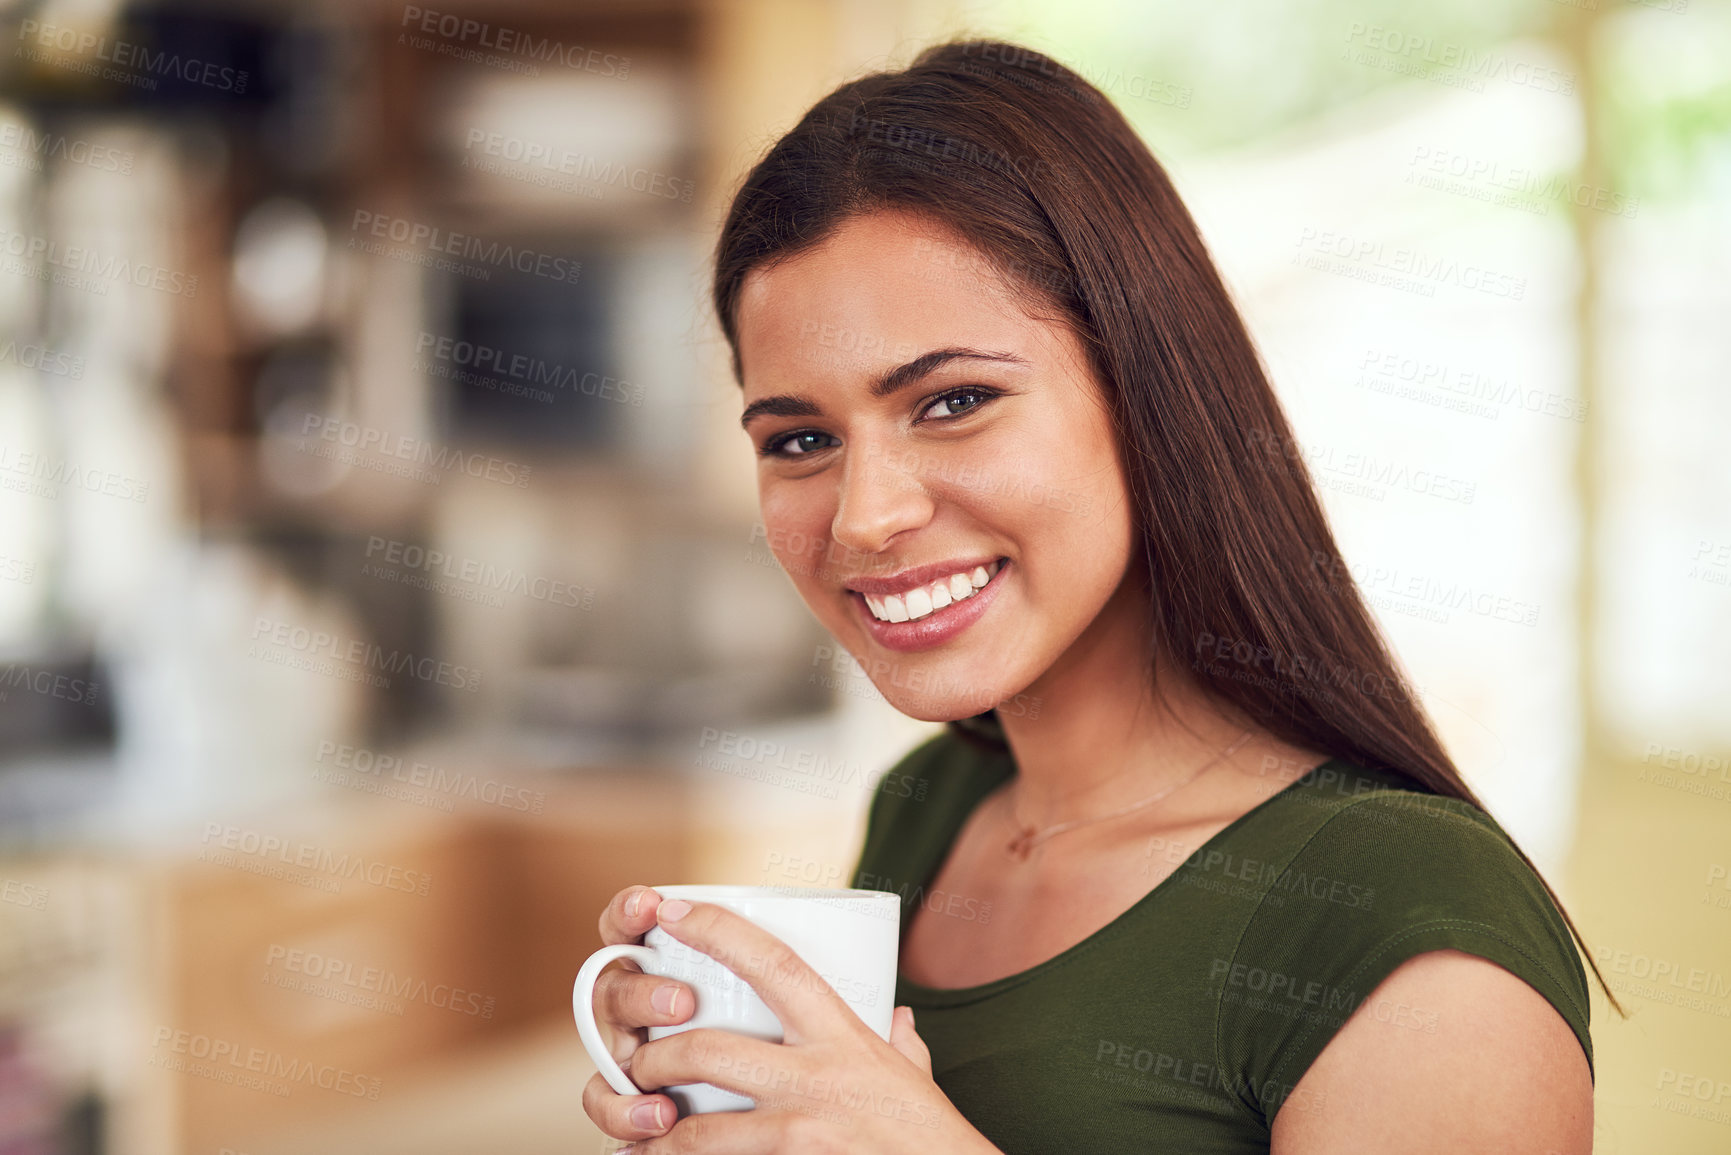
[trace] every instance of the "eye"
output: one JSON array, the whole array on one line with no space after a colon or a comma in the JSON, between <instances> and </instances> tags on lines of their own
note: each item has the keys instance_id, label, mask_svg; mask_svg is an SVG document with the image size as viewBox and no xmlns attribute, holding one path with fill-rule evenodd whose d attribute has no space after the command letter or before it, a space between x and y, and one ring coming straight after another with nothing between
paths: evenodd
<instances>
[{"instance_id":1,"label":"eye","mask_svg":"<svg viewBox=\"0 0 1731 1155\"><path fill-rule=\"evenodd\" d=\"M835 440L831 435L813 430L798 430L776 436L767 441L759 452L761 456L788 458L809 455L826 448Z\"/></svg>"},{"instance_id":2,"label":"eye","mask_svg":"<svg viewBox=\"0 0 1731 1155\"><path fill-rule=\"evenodd\" d=\"M969 386L952 390L935 398L924 411L924 418L936 417L940 419L960 416L977 409L998 395L996 391L976 386ZM940 413L935 411L947 407L948 411Z\"/></svg>"}]
</instances>

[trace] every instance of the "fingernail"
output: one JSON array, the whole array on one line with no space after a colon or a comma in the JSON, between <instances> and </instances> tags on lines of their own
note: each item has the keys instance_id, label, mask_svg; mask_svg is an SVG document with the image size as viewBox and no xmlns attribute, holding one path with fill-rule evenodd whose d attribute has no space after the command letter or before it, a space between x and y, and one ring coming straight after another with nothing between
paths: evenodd
<instances>
[{"instance_id":1,"label":"fingernail","mask_svg":"<svg viewBox=\"0 0 1731 1155\"><path fill-rule=\"evenodd\" d=\"M684 917L691 909L691 904L683 900L675 899L661 903L657 909L658 918L663 922L669 922L676 921Z\"/></svg>"},{"instance_id":2,"label":"fingernail","mask_svg":"<svg viewBox=\"0 0 1731 1155\"><path fill-rule=\"evenodd\" d=\"M675 985L669 984L657 988L652 994L651 1000L652 1006L657 1012L666 1015L673 1015L676 1010L677 1002L681 988Z\"/></svg>"},{"instance_id":3,"label":"fingernail","mask_svg":"<svg viewBox=\"0 0 1731 1155\"><path fill-rule=\"evenodd\" d=\"M629 898L625 907L625 912L628 917L634 917L637 915L644 892L639 890Z\"/></svg>"},{"instance_id":4,"label":"fingernail","mask_svg":"<svg viewBox=\"0 0 1731 1155\"><path fill-rule=\"evenodd\" d=\"M631 1123L640 1129L659 1132L664 1129L661 1121L662 1103L658 1100L637 1105L630 1113Z\"/></svg>"}]
</instances>

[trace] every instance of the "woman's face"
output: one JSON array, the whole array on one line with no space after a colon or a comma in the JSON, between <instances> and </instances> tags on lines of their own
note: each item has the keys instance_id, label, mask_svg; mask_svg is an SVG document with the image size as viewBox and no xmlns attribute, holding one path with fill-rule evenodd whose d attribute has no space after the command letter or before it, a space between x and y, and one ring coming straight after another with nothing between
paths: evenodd
<instances>
[{"instance_id":1,"label":"woman's face","mask_svg":"<svg viewBox=\"0 0 1731 1155\"><path fill-rule=\"evenodd\" d=\"M818 247L747 275L736 310L747 431L757 452L760 504L769 544L810 608L898 710L926 721L952 720L977 714L1030 692L1090 628L1111 628L1103 609L1126 576L1133 545L1132 509L1106 405L1077 338L1062 323L1029 315L978 252L929 218L879 211L849 219Z\"/></svg>"}]
</instances>

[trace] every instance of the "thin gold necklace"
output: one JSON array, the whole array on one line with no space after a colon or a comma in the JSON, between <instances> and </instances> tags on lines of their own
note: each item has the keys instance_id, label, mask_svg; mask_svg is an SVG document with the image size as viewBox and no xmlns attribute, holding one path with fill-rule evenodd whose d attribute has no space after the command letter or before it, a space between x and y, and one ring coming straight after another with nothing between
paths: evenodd
<instances>
[{"instance_id":1,"label":"thin gold necklace","mask_svg":"<svg viewBox=\"0 0 1731 1155\"><path fill-rule=\"evenodd\" d=\"M1153 804L1193 781L1209 768L1238 751L1251 737L1252 731L1248 728L1231 746L1217 753L1184 778L1151 795L1120 809L1105 814L1062 822L1042 828L1022 825L1012 801L1009 808L1010 822L1019 831L1006 846L1007 852L1019 861L1026 861L1033 849L1054 835L1083 825L1095 823L1119 816Z\"/></svg>"}]
</instances>

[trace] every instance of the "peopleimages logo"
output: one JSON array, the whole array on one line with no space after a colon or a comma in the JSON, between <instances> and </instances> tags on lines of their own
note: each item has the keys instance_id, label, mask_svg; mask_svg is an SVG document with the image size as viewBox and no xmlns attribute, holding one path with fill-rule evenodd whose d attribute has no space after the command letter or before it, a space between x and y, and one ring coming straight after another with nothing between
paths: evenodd
<instances>
[{"instance_id":1,"label":"peopleimages logo","mask_svg":"<svg viewBox=\"0 0 1731 1155\"><path fill-rule=\"evenodd\" d=\"M0 668L0 701L5 701L11 690L17 689L78 704L93 704L96 700L99 687L97 683L69 676L51 669L34 668L26 664L10 663Z\"/></svg>"},{"instance_id":2,"label":"peopleimages logo","mask_svg":"<svg viewBox=\"0 0 1731 1155\"><path fill-rule=\"evenodd\" d=\"M107 283L125 283L187 298L195 298L199 280L197 275L157 265L104 254L87 246L64 244L57 239L0 228L0 252L19 260L6 262L6 272L45 277L51 270L63 270L68 285L106 296ZM42 261L39 271L31 262Z\"/></svg>"},{"instance_id":3,"label":"peopleimages logo","mask_svg":"<svg viewBox=\"0 0 1731 1155\"><path fill-rule=\"evenodd\" d=\"M29 343L20 344L8 339L0 348L0 363L11 362L27 369L32 369L54 376L63 376L77 379L83 377L86 359L42 345Z\"/></svg>"},{"instance_id":4,"label":"peopleimages logo","mask_svg":"<svg viewBox=\"0 0 1731 1155\"><path fill-rule=\"evenodd\" d=\"M1362 355L1355 385L1377 392L1410 398L1471 415L1496 420L1502 407L1584 423L1589 402L1557 393L1523 386L1476 368L1370 347Z\"/></svg>"},{"instance_id":5,"label":"peopleimages logo","mask_svg":"<svg viewBox=\"0 0 1731 1155\"><path fill-rule=\"evenodd\" d=\"M1483 50L1457 42L1438 42L1434 36L1354 21L1348 27L1343 57L1359 63L1482 92L1485 80L1501 80L1516 86L1568 96L1576 91L1576 76L1548 66L1512 59L1500 51Z\"/></svg>"},{"instance_id":6,"label":"peopleimages logo","mask_svg":"<svg viewBox=\"0 0 1731 1155\"><path fill-rule=\"evenodd\" d=\"M919 801L926 799L928 780L888 771L876 777L858 761L830 757L809 749L790 749L786 742L761 739L751 735L705 726L701 732L695 764L745 777L760 777L779 785L788 781L827 786L833 791L823 796L836 797L835 788L844 785ZM776 771L791 772L793 779L780 779Z\"/></svg>"},{"instance_id":7,"label":"peopleimages logo","mask_svg":"<svg viewBox=\"0 0 1731 1155\"><path fill-rule=\"evenodd\" d=\"M420 680L467 691L478 690L482 672L474 667L454 664L429 657L417 657L413 652L390 650L359 638L345 638L333 633L313 630L288 622L260 617L256 619L250 638L289 650L290 657L299 656L303 661L281 660L254 645L248 656L301 668L313 668L308 662L321 656L350 666L382 671L388 674L405 674Z\"/></svg>"},{"instance_id":8,"label":"peopleimages logo","mask_svg":"<svg viewBox=\"0 0 1731 1155\"><path fill-rule=\"evenodd\" d=\"M449 472L456 471L469 476L519 488L527 487L532 466L475 452L471 453L406 434L395 434L334 416L309 413L304 418L301 433L303 439L314 436L336 448L381 455ZM407 475L419 475L416 479L430 478L436 484L441 475L423 470L404 470ZM358 457L348 463L358 463Z\"/></svg>"},{"instance_id":9,"label":"peopleimages logo","mask_svg":"<svg viewBox=\"0 0 1731 1155\"><path fill-rule=\"evenodd\" d=\"M582 268L582 262L442 228L419 221L357 209L352 220L349 247L392 255L376 244L360 241L360 234L379 238L430 254L444 255L568 283L578 282ZM487 275L489 271L472 265L471 270ZM463 268L453 265L456 271L463 272Z\"/></svg>"},{"instance_id":10,"label":"peopleimages logo","mask_svg":"<svg viewBox=\"0 0 1731 1155\"><path fill-rule=\"evenodd\" d=\"M1304 225L1297 240L1293 264L1396 287L1422 290L1422 295L1433 296L1438 284L1516 301L1523 300L1528 280L1451 257L1436 256L1403 246L1387 246L1383 241Z\"/></svg>"},{"instance_id":11,"label":"peopleimages logo","mask_svg":"<svg viewBox=\"0 0 1731 1155\"><path fill-rule=\"evenodd\" d=\"M472 62L513 65L510 70L533 76L541 74L534 61L623 80L629 75L631 58L535 35L511 28L414 5L404 5L400 25L399 43ZM409 33L421 33L421 37L411 37Z\"/></svg>"},{"instance_id":12,"label":"peopleimages logo","mask_svg":"<svg viewBox=\"0 0 1731 1155\"><path fill-rule=\"evenodd\" d=\"M325 875L330 880L362 881L385 889L423 896L428 895L431 879L428 873L345 852L340 855L328 848L219 822L206 822L198 860L225 866L236 865L235 856Z\"/></svg>"},{"instance_id":13,"label":"peopleimages logo","mask_svg":"<svg viewBox=\"0 0 1731 1155\"><path fill-rule=\"evenodd\" d=\"M45 49L73 55L92 57L96 61L115 66L106 70L98 64L72 66L75 70L125 82L136 81L119 70L129 70L143 75L145 89L155 90L155 78L172 77L187 83L240 94L247 92L249 72L165 50L154 51L145 45L65 26L26 19L20 22L17 38L20 42L33 43L33 48L20 47L19 53L36 62L58 63L41 50Z\"/></svg>"},{"instance_id":14,"label":"peopleimages logo","mask_svg":"<svg viewBox=\"0 0 1731 1155\"><path fill-rule=\"evenodd\" d=\"M1498 190L1529 199L1543 214L1548 208L1543 202L1557 201L1617 216L1634 217L1639 210L1639 199L1599 186L1584 184L1563 173L1549 173L1533 168L1506 165L1500 161L1421 144L1416 146L1404 181L1455 192L1448 184L1434 182L1441 178L1451 178L1469 189Z\"/></svg>"},{"instance_id":15,"label":"peopleimages logo","mask_svg":"<svg viewBox=\"0 0 1731 1155\"><path fill-rule=\"evenodd\" d=\"M6 879L0 890L0 901L34 910L46 909L50 892L41 885L14 879Z\"/></svg>"},{"instance_id":16,"label":"peopleimages logo","mask_svg":"<svg viewBox=\"0 0 1731 1155\"><path fill-rule=\"evenodd\" d=\"M131 173L135 158L133 152L36 129L29 125L13 122L0 126L0 146L13 151L14 161L0 156L0 164L40 171L44 160L57 160L126 175Z\"/></svg>"},{"instance_id":17,"label":"peopleimages logo","mask_svg":"<svg viewBox=\"0 0 1731 1155\"><path fill-rule=\"evenodd\" d=\"M482 373L494 373L531 385L547 385L584 395L642 407L644 394L643 387L593 371L579 373L576 369L479 343L469 342L422 331L417 338L416 352L433 360ZM465 375L447 370L439 375L471 383ZM535 399L551 401L552 397L544 392Z\"/></svg>"},{"instance_id":18,"label":"peopleimages logo","mask_svg":"<svg viewBox=\"0 0 1731 1155\"><path fill-rule=\"evenodd\" d=\"M124 501L143 502L148 498L149 483L111 470L92 468L64 458L56 458L42 452L16 449L0 443L0 487L51 499L58 497L62 489L98 493Z\"/></svg>"},{"instance_id":19,"label":"peopleimages logo","mask_svg":"<svg viewBox=\"0 0 1731 1155\"><path fill-rule=\"evenodd\" d=\"M152 1050L166 1049L167 1054L153 1054L150 1064L287 1097L295 1083L306 1084L337 1093L376 1101L383 1085L379 1078L360 1075L345 1068L298 1059L258 1047L245 1047L232 1040L161 1026L156 1029ZM186 1056L196 1062L190 1064L178 1056Z\"/></svg>"},{"instance_id":20,"label":"peopleimages logo","mask_svg":"<svg viewBox=\"0 0 1731 1155\"><path fill-rule=\"evenodd\" d=\"M597 186L612 185L664 199L690 203L696 188L695 182L645 168L602 159L472 125L466 132L465 153L479 151L485 155L549 177L571 177L574 190L578 181ZM503 175L513 175L504 165L474 160L466 154L462 166Z\"/></svg>"},{"instance_id":21,"label":"peopleimages logo","mask_svg":"<svg viewBox=\"0 0 1731 1155\"><path fill-rule=\"evenodd\" d=\"M536 813L544 811L545 792L529 790L517 785L492 779L484 780L471 773L449 770L419 760L407 761L401 757L327 740L319 744L316 761L382 783L388 771L390 780L429 791L437 795L463 798L507 809Z\"/></svg>"},{"instance_id":22,"label":"peopleimages logo","mask_svg":"<svg viewBox=\"0 0 1731 1155\"><path fill-rule=\"evenodd\" d=\"M485 1019L493 1018L496 998L445 983L434 984L411 975L399 975L388 969L364 964L274 943L267 950L266 968L287 973L265 977L274 985L340 1001L367 1004L365 996L376 995L387 1005L377 1008L401 1015L400 1002L392 1010L391 1001L419 1002L432 1007Z\"/></svg>"},{"instance_id":23,"label":"peopleimages logo","mask_svg":"<svg viewBox=\"0 0 1731 1155\"><path fill-rule=\"evenodd\" d=\"M510 567L500 568L489 562L373 535L369 537L365 555L368 560L362 572L367 574L369 567L382 576L403 580L394 570L384 570L378 564L380 560L389 565L434 579L443 578L478 587L490 592L504 592L565 607L589 609L594 605L595 589L541 576L533 576Z\"/></svg>"}]
</instances>

